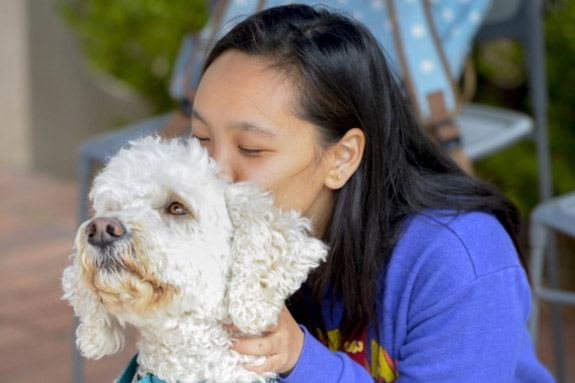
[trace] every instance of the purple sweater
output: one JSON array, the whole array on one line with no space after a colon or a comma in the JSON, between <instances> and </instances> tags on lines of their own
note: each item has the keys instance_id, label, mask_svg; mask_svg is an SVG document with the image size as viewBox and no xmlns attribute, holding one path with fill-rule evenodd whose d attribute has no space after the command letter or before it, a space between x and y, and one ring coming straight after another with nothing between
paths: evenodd
<instances>
[{"instance_id":1,"label":"purple sweater","mask_svg":"<svg viewBox=\"0 0 575 383\"><path fill-rule=\"evenodd\" d=\"M338 327L341 317L341 306L337 305L331 310L328 302L322 303L322 311L331 345L344 351L331 351L305 329L305 341L299 361L289 376L280 380L285 383L388 382L404 383L411 382L492 382L539 383L554 382L553 378L536 358L526 325L531 305L530 289L525 273L519 262L515 248L505 230L493 216L483 213L471 213L455 216L428 213L418 215L407 224L380 284L378 298L383 304L378 308L379 342L372 328L360 339L341 344Z\"/></svg>"}]
</instances>

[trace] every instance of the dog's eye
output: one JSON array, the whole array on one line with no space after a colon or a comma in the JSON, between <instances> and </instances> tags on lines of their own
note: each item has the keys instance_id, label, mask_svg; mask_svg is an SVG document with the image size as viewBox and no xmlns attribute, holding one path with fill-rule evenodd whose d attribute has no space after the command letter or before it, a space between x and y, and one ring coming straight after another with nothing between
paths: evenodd
<instances>
[{"instance_id":1,"label":"dog's eye","mask_svg":"<svg viewBox=\"0 0 575 383\"><path fill-rule=\"evenodd\" d=\"M172 202L168 207L167 212L170 214L180 216L184 215L188 215L189 213L188 209L182 204L178 202Z\"/></svg>"}]
</instances>

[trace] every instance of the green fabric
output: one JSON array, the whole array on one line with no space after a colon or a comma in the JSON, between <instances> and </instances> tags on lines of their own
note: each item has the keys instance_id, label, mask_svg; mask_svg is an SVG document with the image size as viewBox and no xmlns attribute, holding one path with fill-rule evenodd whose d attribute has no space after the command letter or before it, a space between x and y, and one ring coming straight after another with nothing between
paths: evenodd
<instances>
[{"instance_id":1,"label":"green fabric","mask_svg":"<svg viewBox=\"0 0 575 383\"><path fill-rule=\"evenodd\" d=\"M138 365L137 359L138 355L136 354L131 360L126 368L122 374L114 383L132 383L135 376L136 376ZM137 383L168 383L164 380L157 378L154 374L148 373L144 378L137 381ZM266 380L267 383L275 383L279 381L274 378Z\"/></svg>"},{"instance_id":2,"label":"green fabric","mask_svg":"<svg viewBox=\"0 0 575 383\"><path fill-rule=\"evenodd\" d=\"M132 359L120 377L115 383L132 383L135 376L137 372L138 365L137 358L137 353ZM137 381L137 383L168 383L164 380L157 378L154 374L148 373L144 378Z\"/></svg>"}]
</instances>

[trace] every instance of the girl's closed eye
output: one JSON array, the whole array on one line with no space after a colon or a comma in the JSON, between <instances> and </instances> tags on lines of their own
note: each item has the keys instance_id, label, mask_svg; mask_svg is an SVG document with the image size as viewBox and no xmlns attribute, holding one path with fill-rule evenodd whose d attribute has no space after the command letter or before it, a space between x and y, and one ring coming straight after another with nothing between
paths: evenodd
<instances>
[{"instance_id":1,"label":"girl's closed eye","mask_svg":"<svg viewBox=\"0 0 575 383\"><path fill-rule=\"evenodd\" d=\"M203 136L193 133L191 134L192 138L194 138L198 139L198 141L202 142L206 142L210 140L208 137Z\"/></svg>"},{"instance_id":2,"label":"girl's closed eye","mask_svg":"<svg viewBox=\"0 0 575 383\"><path fill-rule=\"evenodd\" d=\"M265 150L261 149L252 148L243 146L238 146L239 151L243 154L247 156L258 156L265 152Z\"/></svg>"}]
</instances>

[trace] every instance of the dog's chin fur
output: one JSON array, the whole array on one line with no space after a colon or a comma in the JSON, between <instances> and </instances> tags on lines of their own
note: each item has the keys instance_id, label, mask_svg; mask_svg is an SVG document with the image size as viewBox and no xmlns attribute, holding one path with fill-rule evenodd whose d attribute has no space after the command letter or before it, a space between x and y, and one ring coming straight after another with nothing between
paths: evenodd
<instances>
[{"instance_id":1,"label":"dog's chin fur","mask_svg":"<svg viewBox=\"0 0 575 383\"><path fill-rule=\"evenodd\" d=\"M131 240L121 240L104 250L97 248L88 244L84 230L85 225L81 226L76 239L77 256L84 284L94 293L106 310L120 317L130 316L143 317L153 315L156 311L168 306L173 300L178 291L175 286L160 279L147 268L149 261L146 257L146 252L141 248L145 246L145 241L137 237L143 235L133 228L130 234Z\"/></svg>"},{"instance_id":2,"label":"dog's chin fur","mask_svg":"<svg viewBox=\"0 0 575 383\"><path fill-rule=\"evenodd\" d=\"M95 180L90 196L97 216L113 218L121 222L126 234L104 248L89 245L85 232L86 223L80 226L75 243L76 253L71 256L72 265L66 268L63 278L64 298L68 299L81 321L76 333L78 347L86 357L97 359L118 352L124 345L124 326L131 323L141 334L137 347L141 375L151 372L168 383L225 382L257 382L274 376L273 372L260 375L244 370L243 363L261 363L264 359L240 355L231 349L231 335L224 325L234 323L243 334L258 335L276 320L285 299L299 288L309 272L325 258L327 251L322 243L310 236L310 223L295 212L275 208L271 197L249 184L228 184L217 178L218 167L194 139L184 145L175 140L167 141L149 137L131 143L132 147L121 151ZM190 211L182 216L171 216L166 208L174 199Z\"/></svg>"}]
</instances>

